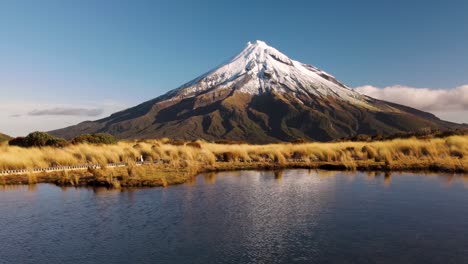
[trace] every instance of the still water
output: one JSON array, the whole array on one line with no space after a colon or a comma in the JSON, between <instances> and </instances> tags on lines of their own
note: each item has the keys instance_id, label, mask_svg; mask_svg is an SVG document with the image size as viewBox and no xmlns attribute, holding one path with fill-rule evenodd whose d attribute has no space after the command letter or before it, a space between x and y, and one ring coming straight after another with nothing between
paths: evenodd
<instances>
[{"instance_id":1,"label":"still water","mask_svg":"<svg viewBox=\"0 0 468 264\"><path fill-rule=\"evenodd\" d=\"M459 175L422 175L406 173L393 175L299 170L288 170L280 172L267 172L247 171L200 175L191 183L163 188L115 191L81 188L60 188L53 185L41 184L34 187L11 187L0 189L0 263L468 263L468 177Z\"/></svg>"}]
</instances>

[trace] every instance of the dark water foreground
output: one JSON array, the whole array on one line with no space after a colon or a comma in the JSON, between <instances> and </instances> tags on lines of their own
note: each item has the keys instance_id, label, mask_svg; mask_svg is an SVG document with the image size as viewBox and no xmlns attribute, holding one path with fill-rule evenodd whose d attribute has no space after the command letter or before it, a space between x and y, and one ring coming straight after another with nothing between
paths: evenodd
<instances>
[{"instance_id":1,"label":"dark water foreground","mask_svg":"<svg viewBox=\"0 0 468 264\"><path fill-rule=\"evenodd\" d=\"M117 191L117 190L74 188L62 189L53 185L41 184L34 186L6 187L0 190L0 263L468 263L468 180L465 176L437 175L432 176L404 173L394 175L297 170L289 170L282 172L239 172L210 174L197 177L195 182L162 188Z\"/></svg>"}]
</instances>

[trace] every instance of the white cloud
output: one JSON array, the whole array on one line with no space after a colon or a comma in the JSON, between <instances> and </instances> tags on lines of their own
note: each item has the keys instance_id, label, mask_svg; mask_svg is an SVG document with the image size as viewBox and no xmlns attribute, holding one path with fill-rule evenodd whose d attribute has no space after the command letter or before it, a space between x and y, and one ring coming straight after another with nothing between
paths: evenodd
<instances>
[{"instance_id":1,"label":"white cloud","mask_svg":"<svg viewBox=\"0 0 468 264\"><path fill-rule=\"evenodd\" d=\"M440 89L418 88L398 85L381 88L369 85L354 88L359 92L374 98L396 103L409 106L414 108L433 113L440 118L456 122L463 122L468 123L468 84L451 89Z\"/></svg>"},{"instance_id":2,"label":"white cloud","mask_svg":"<svg viewBox=\"0 0 468 264\"><path fill-rule=\"evenodd\" d=\"M96 120L107 116L115 112L128 108L131 105L113 101L89 102L76 102L73 104L53 103L55 102L40 103L32 101L19 101L2 98L0 100L0 132L8 134L12 136L23 136L33 131L48 131L73 125L88 120Z\"/></svg>"},{"instance_id":3,"label":"white cloud","mask_svg":"<svg viewBox=\"0 0 468 264\"><path fill-rule=\"evenodd\" d=\"M104 111L104 109L98 108L87 108L65 107L54 107L56 108L40 109L36 109L28 113L29 116L81 116L96 117L101 115Z\"/></svg>"},{"instance_id":4,"label":"white cloud","mask_svg":"<svg viewBox=\"0 0 468 264\"><path fill-rule=\"evenodd\" d=\"M97 102L76 102L72 104L67 104L51 102L43 102L39 103L32 100L23 100L0 98L0 132L15 136L21 136L33 131L48 131L73 125L90 119L94 120L99 119L134 105L134 101L125 103L106 100ZM355 88L357 91L372 97L379 99L413 107L425 111L432 112L440 118L446 120L462 123L468 123L468 85L461 86L451 89L440 89L418 88L403 86L392 86L383 88L367 85Z\"/></svg>"}]
</instances>

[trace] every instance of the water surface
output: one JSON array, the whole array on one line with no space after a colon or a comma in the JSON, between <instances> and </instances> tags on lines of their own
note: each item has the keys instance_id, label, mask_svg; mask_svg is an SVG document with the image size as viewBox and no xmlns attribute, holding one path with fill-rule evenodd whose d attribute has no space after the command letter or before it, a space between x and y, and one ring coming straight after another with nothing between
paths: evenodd
<instances>
[{"instance_id":1,"label":"water surface","mask_svg":"<svg viewBox=\"0 0 468 264\"><path fill-rule=\"evenodd\" d=\"M465 176L443 175L392 174L394 175L298 170L288 170L281 172L231 172L201 175L192 183L165 188L113 191L103 189L63 188L45 184L0 189L0 263L468 263L468 182Z\"/></svg>"}]
</instances>

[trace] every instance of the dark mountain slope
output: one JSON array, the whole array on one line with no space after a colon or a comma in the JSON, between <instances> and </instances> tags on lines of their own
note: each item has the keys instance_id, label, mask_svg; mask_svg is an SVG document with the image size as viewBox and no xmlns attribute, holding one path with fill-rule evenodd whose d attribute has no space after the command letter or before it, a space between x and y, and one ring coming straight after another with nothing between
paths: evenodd
<instances>
[{"instance_id":1,"label":"dark mountain slope","mask_svg":"<svg viewBox=\"0 0 468 264\"><path fill-rule=\"evenodd\" d=\"M108 132L119 138L157 138L166 137L189 140L198 139L213 140L226 139L262 143L294 140L298 138L325 141L362 134L391 134L417 131L423 129L454 129L466 126L440 120L434 115L405 106L379 100L360 94L338 81L331 75L312 66L293 60L261 41L251 43L228 63L199 77L164 95L129 109L114 114L101 120L84 122L77 125L53 131L50 134L66 138L71 138L84 133Z\"/></svg>"}]
</instances>

